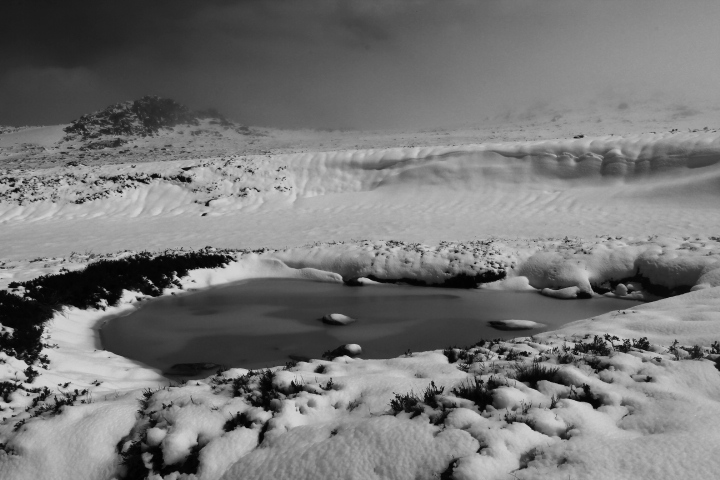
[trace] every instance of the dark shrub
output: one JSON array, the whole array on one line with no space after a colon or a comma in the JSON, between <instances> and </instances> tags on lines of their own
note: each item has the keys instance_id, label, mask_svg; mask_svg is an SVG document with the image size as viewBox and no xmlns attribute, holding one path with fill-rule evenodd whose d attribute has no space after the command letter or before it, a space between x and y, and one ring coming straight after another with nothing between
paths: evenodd
<instances>
[{"instance_id":1,"label":"dark shrub","mask_svg":"<svg viewBox=\"0 0 720 480\"><path fill-rule=\"evenodd\" d=\"M437 395L441 395L444 391L444 387L437 388L432 380L423 393L422 399L412 391L403 395L399 394L395 394L395 398L390 403L390 407L395 414L402 412L413 413L413 417L421 414L424 410L424 405L434 408L438 408Z\"/></svg>"},{"instance_id":2,"label":"dark shrub","mask_svg":"<svg viewBox=\"0 0 720 480\"><path fill-rule=\"evenodd\" d=\"M524 363L516 364L515 367L514 377L517 381L528 383L530 387L535 388L540 380L554 381L557 379L558 367L549 367L541 364L538 358L531 363Z\"/></svg>"},{"instance_id":3,"label":"dark shrub","mask_svg":"<svg viewBox=\"0 0 720 480\"><path fill-rule=\"evenodd\" d=\"M488 405L492 404L493 398L492 391L502 384L493 377L490 378L487 383L477 377L466 381L451 390L452 394L459 398L463 398L472 401L482 412Z\"/></svg>"},{"instance_id":4,"label":"dark shrub","mask_svg":"<svg viewBox=\"0 0 720 480\"><path fill-rule=\"evenodd\" d=\"M609 347L604 339L596 335L592 343L577 343L573 349L573 353L578 354L586 353L590 353L601 356L608 356L611 352L611 348Z\"/></svg>"}]
</instances>

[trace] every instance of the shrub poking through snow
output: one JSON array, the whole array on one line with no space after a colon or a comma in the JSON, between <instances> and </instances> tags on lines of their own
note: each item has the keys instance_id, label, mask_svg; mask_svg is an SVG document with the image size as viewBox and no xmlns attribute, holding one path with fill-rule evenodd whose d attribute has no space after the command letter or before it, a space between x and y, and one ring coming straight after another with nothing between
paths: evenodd
<instances>
[{"instance_id":1,"label":"shrub poking through snow","mask_svg":"<svg viewBox=\"0 0 720 480\"><path fill-rule=\"evenodd\" d=\"M536 424L532 419L528 417L529 410L532 406L532 403L522 403L519 413L517 410L513 412L507 411L503 419L509 424L516 423L523 423L527 425L532 429L535 429Z\"/></svg>"},{"instance_id":2,"label":"shrub poking through snow","mask_svg":"<svg viewBox=\"0 0 720 480\"><path fill-rule=\"evenodd\" d=\"M650 350L650 345L648 340L647 337L641 337L639 340L635 341L635 339L632 340L633 344L633 348L636 348L641 350L648 351Z\"/></svg>"},{"instance_id":3,"label":"shrub poking through snow","mask_svg":"<svg viewBox=\"0 0 720 480\"><path fill-rule=\"evenodd\" d=\"M590 386L587 384L583 384L580 390L577 389L573 386L570 387L571 391L570 398L577 401L589 403L594 409L596 409L603 405L602 400L595 394L591 390Z\"/></svg>"},{"instance_id":4,"label":"shrub poking through snow","mask_svg":"<svg viewBox=\"0 0 720 480\"><path fill-rule=\"evenodd\" d=\"M459 349L456 347L451 346L443 350L443 355L445 355L448 360L449 363L455 363L461 358L459 353Z\"/></svg>"},{"instance_id":5,"label":"shrub poking through snow","mask_svg":"<svg viewBox=\"0 0 720 480\"><path fill-rule=\"evenodd\" d=\"M513 349L511 348L506 354L505 360L510 361L514 361L519 359L522 357L527 357L529 354L526 352L521 350Z\"/></svg>"},{"instance_id":6,"label":"shrub poking through snow","mask_svg":"<svg viewBox=\"0 0 720 480\"><path fill-rule=\"evenodd\" d=\"M557 367L549 367L541 364L539 358L535 358L531 363L519 363L515 365L514 379L524 383L528 383L530 387L535 388L540 380L555 381L557 378L557 373L561 370Z\"/></svg>"},{"instance_id":7,"label":"shrub poking through snow","mask_svg":"<svg viewBox=\"0 0 720 480\"><path fill-rule=\"evenodd\" d=\"M669 352L673 355L675 360L677 361L681 359L682 357L681 349L678 342L677 338L669 348Z\"/></svg>"},{"instance_id":8,"label":"shrub poking through snow","mask_svg":"<svg viewBox=\"0 0 720 480\"><path fill-rule=\"evenodd\" d=\"M149 389L144 390L139 400L138 420L129 434L119 441L116 448L120 458L120 462L123 467L120 478L130 480L143 479L156 475L163 477L173 474L178 475L196 475L200 462L199 456L202 446L199 437L183 458L171 464L166 464L164 459L162 443L150 441L148 437L149 430L157 426L160 421L166 421L164 412L174 406L174 402L162 403L162 408L157 409L157 403L155 403L156 410L148 411L154 400L155 395L164 390L170 390L171 386L155 390Z\"/></svg>"},{"instance_id":9,"label":"shrub poking through snow","mask_svg":"<svg viewBox=\"0 0 720 480\"><path fill-rule=\"evenodd\" d=\"M704 353L702 347L701 348L698 344L694 345L690 351L690 355L692 359L700 359L704 357Z\"/></svg>"},{"instance_id":10,"label":"shrub poking through snow","mask_svg":"<svg viewBox=\"0 0 720 480\"><path fill-rule=\"evenodd\" d=\"M273 385L274 374L271 370L259 371L251 371L232 380L233 397L242 396L253 406L269 409L271 401L279 397L280 392L275 389Z\"/></svg>"},{"instance_id":11,"label":"shrub poking through snow","mask_svg":"<svg viewBox=\"0 0 720 480\"><path fill-rule=\"evenodd\" d=\"M238 427L242 427L246 428L251 429L254 423L248 416L245 412L239 412L234 415L224 424L223 429L226 433L234 430Z\"/></svg>"},{"instance_id":12,"label":"shrub poking through snow","mask_svg":"<svg viewBox=\"0 0 720 480\"><path fill-rule=\"evenodd\" d=\"M451 393L457 397L472 401L482 412L488 405L492 404L493 398L492 391L496 388L501 385L493 376L487 382L477 377L473 379L469 379L452 389Z\"/></svg>"},{"instance_id":13,"label":"shrub poking through snow","mask_svg":"<svg viewBox=\"0 0 720 480\"><path fill-rule=\"evenodd\" d=\"M576 343L573 349L573 353L578 354L588 353L592 353L596 355L605 356L610 355L611 349L607 344L606 340L597 335L595 335L592 343L584 343L582 342Z\"/></svg>"},{"instance_id":14,"label":"shrub poking through snow","mask_svg":"<svg viewBox=\"0 0 720 480\"><path fill-rule=\"evenodd\" d=\"M10 403L11 400L10 395L14 392L19 389L21 383L17 382L2 381L0 384L0 399L6 403Z\"/></svg>"},{"instance_id":15,"label":"shrub poking through snow","mask_svg":"<svg viewBox=\"0 0 720 480\"><path fill-rule=\"evenodd\" d=\"M37 376L40 375L38 371L32 368L32 366L28 366L23 372L25 375L27 379L27 383L32 383Z\"/></svg>"},{"instance_id":16,"label":"shrub poking through snow","mask_svg":"<svg viewBox=\"0 0 720 480\"><path fill-rule=\"evenodd\" d=\"M412 413L414 417L424 412L424 406L426 405L434 410L439 407L436 397L444 392L444 387L438 388L432 380L423 393L422 398L413 392L402 394L395 394L395 398L391 400L390 407L395 415L401 412Z\"/></svg>"}]
</instances>

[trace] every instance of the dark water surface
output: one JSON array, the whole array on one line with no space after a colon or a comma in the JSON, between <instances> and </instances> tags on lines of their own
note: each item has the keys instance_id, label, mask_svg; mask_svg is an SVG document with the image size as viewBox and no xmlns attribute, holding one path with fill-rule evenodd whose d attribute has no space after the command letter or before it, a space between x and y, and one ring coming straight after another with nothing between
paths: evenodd
<instances>
[{"instance_id":1,"label":"dark water surface","mask_svg":"<svg viewBox=\"0 0 720 480\"><path fill-rule=\"evenodd\" d=\"M255 368L282 365L290 359L320 358L323 352L347 343L359 343L363 349L362 358L391 358L410 351L433 350L451 345L468 346L484 338L512 338L554 329L568 322L634 306L641 302L607 298L595 298L587 300L561 300L549 298L534 292L514 292L452 289L390 285L356 287L302 280L276 279L258 279L194 293L151 300L135 313L108 321L101 330L102 348L167 372L172 365L184 363L212 363L236 367ZM508 319L532 320L546 324L544 328L520 331L500 331L490 327L487 322ZM356 323L345 326L324 325L319 318L328 313L341 313L359 319Z\"/></svg>"}]
</instances>

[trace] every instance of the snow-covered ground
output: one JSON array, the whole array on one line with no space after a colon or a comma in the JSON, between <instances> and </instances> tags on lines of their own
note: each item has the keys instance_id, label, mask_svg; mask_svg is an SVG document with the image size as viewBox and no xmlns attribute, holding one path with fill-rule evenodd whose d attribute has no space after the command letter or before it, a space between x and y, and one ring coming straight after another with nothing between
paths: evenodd
<instances>
[{"instance_id":1,"label":"snow-covered ground","mask_svg":"<svg viewBox=\"0 0 720 480\"><path fill-rule=\"evenodd\" d=\"M48 273L78 269L97 259L128 255L130 251L220 247L236 249L234 262L222 269L193 271L168 293L258 277L295 277L334 282L368 276L442 283L460 275L507 274L506 278L483 288L535 289L568 299L600 291L631 298L669 298L569 324L561 330L510 342L485 343L454 351L415 352L396 359L335 358L279 367L272 372L248 372L240 366L205 379L172 386L157 372L98 348L97 327L109 315L124 315L136 308L140 294L127 292L120 305L102 311L66 309L47 326L49 367L29 384L24 362L0 352L0 381L23 386L0 400L0 479L51 478L202 478L559 478L713 478L719 468L720 373L716 365L720 347L720 299L720 138L711 109L704 113L677 107L670 110L537 118L496 126L419 133L285 132L266 129L227 129L211 123L170 128L155 136L131 138L115 149L83 150L79 140L63 140L62 127L31 127L0 134L0 288ZM52 410L59 399L74 404Z\"/></svg>"}]
</instances>

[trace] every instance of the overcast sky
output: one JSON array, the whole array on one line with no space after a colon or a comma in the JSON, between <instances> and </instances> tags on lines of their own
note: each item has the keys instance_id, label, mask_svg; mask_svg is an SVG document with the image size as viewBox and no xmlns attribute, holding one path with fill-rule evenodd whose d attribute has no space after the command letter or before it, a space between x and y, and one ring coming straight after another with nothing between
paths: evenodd
<instances>
[{"instance_id":1,"label":"overcast sky","mask_svg":"<svg viewBox=\"0 0 720 480\"><path fill-rule=\"evenodd\" d=\"M610 102L647 95L683 96L696 101L705 96L717 101L720 85L720 3L716 0L162 0L3 0L0 34L0 124L39 124L66 123L78 116L116 102L153 94L170 97L193 108L215 107L229 117L246 124L283 127L378 128L449 126L478 121L505 111L520 111L538 104L552 105L603 97Z\"/></svg>"}]
</instances>

